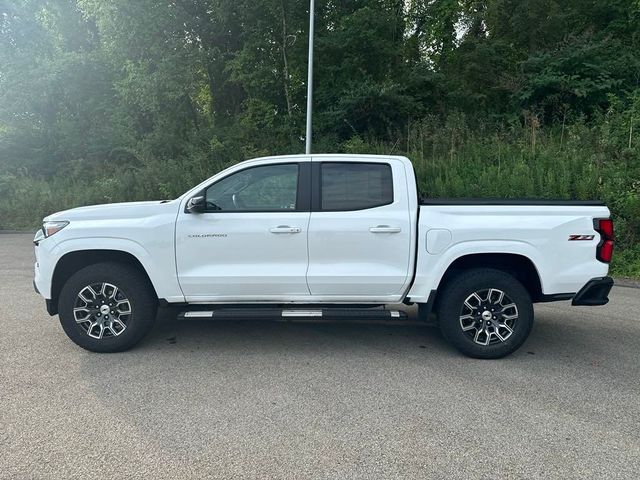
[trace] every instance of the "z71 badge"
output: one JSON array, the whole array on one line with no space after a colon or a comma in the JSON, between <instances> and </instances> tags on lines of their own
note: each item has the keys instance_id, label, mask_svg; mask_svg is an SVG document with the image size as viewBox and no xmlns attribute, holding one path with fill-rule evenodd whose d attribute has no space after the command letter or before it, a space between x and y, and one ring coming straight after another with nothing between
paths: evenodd
<instances>
[{"instance_id":1,"label":"z71 badge","mask_svg":"<svg viewBox=\"0 0 640 480\"><path fill-rule=\"evenodd\" d=\"M589 241L594 239L594 235L569 235L568 241Z\"/></svg>"}]
</instances>

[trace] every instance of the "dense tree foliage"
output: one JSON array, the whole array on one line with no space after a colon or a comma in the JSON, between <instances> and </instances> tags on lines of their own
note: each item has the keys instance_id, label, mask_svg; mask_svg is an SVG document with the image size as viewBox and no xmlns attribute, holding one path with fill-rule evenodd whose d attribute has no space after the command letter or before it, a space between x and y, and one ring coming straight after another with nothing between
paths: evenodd
<instances>
[{"instance_id":1,"label":"dense tree foliage","mask_svg":"<svg viewBox=\"0 0 640 480\"><path fill-rule=\"evenodd\" d=\"M406 152L416 164L424 194L449 195L600 197L608 201L620 219L621 245L640 258L640 167L638 111L640 107L640 2L634 0L316 0L314 150L329 152ZM302 152L304 145L308 1L289 0L0 0L0 228L29 225L47 212L82 203L174 196L230 163L258 155Z\"/></svg>"}]
</instances>

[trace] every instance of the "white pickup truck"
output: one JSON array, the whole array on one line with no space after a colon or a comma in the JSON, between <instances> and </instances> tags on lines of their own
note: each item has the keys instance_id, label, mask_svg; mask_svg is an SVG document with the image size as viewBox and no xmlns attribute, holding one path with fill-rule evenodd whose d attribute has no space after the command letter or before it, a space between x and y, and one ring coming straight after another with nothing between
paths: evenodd
<instances>
[{"instance_id":1,"label":"white pickup truck","mask_svg":"<svg viewBox=\"0 0 640 480\"><path fill-rule=\"evenodd\" d=\"M98 352L122 351L135 345L152 328L158 306L173 305L182 309L179 318L288 317L403 318L404 312L386 306L399 303L418 304L419 319L427 319L432 311L445 338L466 355L481 358L499 358L516 350L527 339L533 324L533 303L571 299L574 305L604 305L613 282L607 275L613 248L613 226L608 209L600 202L568 201L419 200L412 162L403 156L313 155L260 158L240 163L213 176L175 200L98 205L67 210L46 217L36 236L35 288L46 300L48 313L59 316L64 331L79 347Z\"/></svg>"}]
</instances>

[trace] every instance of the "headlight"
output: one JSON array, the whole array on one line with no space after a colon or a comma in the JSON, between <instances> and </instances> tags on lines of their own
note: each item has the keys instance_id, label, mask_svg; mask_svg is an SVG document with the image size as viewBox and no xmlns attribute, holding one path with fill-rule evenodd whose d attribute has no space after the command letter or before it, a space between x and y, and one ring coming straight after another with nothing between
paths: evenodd
<instances>
[{"instance_id":1,"label":"headlight","mask_svg":"<svg viewBox=\"0 0 640 480\"><path fill-rule=\"evenodd\" d=\"M45 238L47 238L53 235L61 230L70 223L67 221L50 221L48 222L44 222L43 225L42 230L44 234Z\"/></svg>"}]
</instances>

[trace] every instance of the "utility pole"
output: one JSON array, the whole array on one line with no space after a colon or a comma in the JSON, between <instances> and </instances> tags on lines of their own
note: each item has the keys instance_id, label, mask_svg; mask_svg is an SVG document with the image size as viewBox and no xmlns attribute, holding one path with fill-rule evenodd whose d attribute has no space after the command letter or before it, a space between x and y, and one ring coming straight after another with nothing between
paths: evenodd
<instances>
[{"instance_id":1,"label":"utility pole","mask_svg":"<svg viewBox=\"0 0 640 480\"><path fill-rule=\"evenodd\" d=\"M308 60L307 100L306 119L306 146L305 151L306 155L311 154L312 134L312 113L313 91L313 52L314 30L314 0L310 0L309 25L309 37Z\"/></svg>"}]
</instances>

